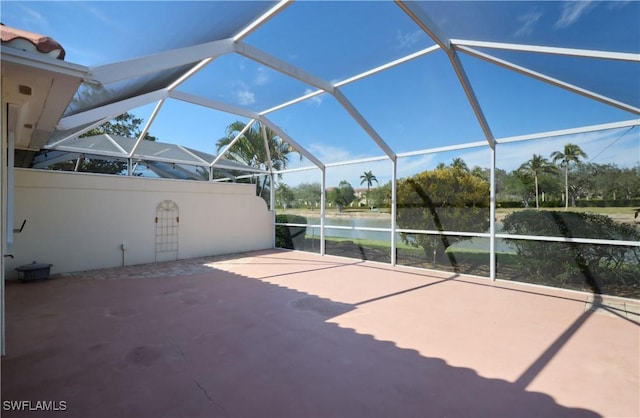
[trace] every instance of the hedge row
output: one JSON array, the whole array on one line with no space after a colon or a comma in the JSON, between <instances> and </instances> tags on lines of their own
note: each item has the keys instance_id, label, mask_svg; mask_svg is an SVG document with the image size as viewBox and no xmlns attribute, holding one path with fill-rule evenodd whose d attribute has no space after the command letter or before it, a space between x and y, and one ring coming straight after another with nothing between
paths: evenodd
<instances>
[{"instance_id":1,"label":"hedge row","mask_svg":"<svg viewBox=\"0 0 640 418\"><path fill-rule=\"evenodd\" d=\"M594 293L603 293L636 298L640 296L640 247L566 242L557 242L518 240L509 240L515 246L522 272L532 277L536 277L544 284L581 287L585 285ZM606 215L573 212L525 210L515 212L506 216L503 223L505 231L512 234L540 236L557 236L569 238L596 238L608 240L631 241L640 241L640 231L634 225L618 223Z\"/></svg>"},{"instance_id":2,"label":"hedge row","mask_svg":"<svg viewBox=\"0 0 640 418\"><path fill-rule=\"evenodd\" d=\"M640 199L629 199L627 200L579 200L575 202L578 207L640 207Z\"/></svg>"},{"instance_id":3,"label":"hedge row","mask_svg":"<svg viewBox=\"0 0 640 418\"><path fill-rule=\"evenodd\" d=\"M640 208L640 199L629 199L621 200L576 200L576 207L635 207ZM523 208L525 204L521 201L500 201L496 203L498 208ZM551 208L555 207L559 208L563 208L565 204L564 201L546 201L542 202L539 202L541 208ZM535 200L529 202L529 207L531 208L535 207Z\"/></svg>"},{"instance_id":4,"label":"hedge row","mask_svg":"<svg viewBox=\"0 0 640 418\"><path fill-rule=\"evenodd\" d=\"M306 232L306 227L294 227L290 226L276 225L275 245L279 248L294 249L301 249L304 247L304 243ZM292 214L276 214L276 223L283 223L304 224L308 224L306 217Z\"/></svg>"}]
</instances>

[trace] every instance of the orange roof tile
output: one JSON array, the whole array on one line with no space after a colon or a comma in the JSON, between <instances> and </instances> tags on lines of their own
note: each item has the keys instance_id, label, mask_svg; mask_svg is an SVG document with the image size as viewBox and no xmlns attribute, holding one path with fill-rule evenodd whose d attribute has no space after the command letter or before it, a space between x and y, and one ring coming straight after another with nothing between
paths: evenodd
<instances>
[{"instance_id":1,"label":"orange roof tile","mask_svg":"<svg viewBox=\"0 0 640 418\"><path fill-rule=\"evenodd\" d=\"M5 44L19 49L26 50L25 47L30 44L39 52L52 55L55 58L63 60L65 56L65 50L58 42L51 38L46 36L0 24L0 32L2 44Z\"/></svg>"}]
</instances>

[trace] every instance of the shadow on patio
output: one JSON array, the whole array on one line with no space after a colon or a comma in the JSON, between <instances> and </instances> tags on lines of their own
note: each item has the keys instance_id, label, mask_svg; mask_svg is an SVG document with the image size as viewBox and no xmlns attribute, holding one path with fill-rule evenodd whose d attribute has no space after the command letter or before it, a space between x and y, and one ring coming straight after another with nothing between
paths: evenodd
<instances>
[{"instance_id":1,"label":"shadow on patio","mask_svg":"<svg viewBox=\"0 0 640 418\"><path fill-rule=\"evenodd\" d=\"M43 282L7 285L7 355L2 360L2 401L30 400L34 409L37 401L65 401L66 411L50 413L55 416L210 417L218 416L269 417L290 416L401 417L410 416L495 417L620 415L638 413L638 383L637 358L637 322L583 308L586 300L574 294L546 295L531 288L515 292L517 285L497 285L471 278L378 267L371 264L291 252L274 251L240 255L236 258L215 258L70 275ZM3 401L3 416L42 416L42 412L9 412ZM588 325L605 331L595 335ZM585 355L576 360L574 349Z\"/></svg>"}]
</instances>

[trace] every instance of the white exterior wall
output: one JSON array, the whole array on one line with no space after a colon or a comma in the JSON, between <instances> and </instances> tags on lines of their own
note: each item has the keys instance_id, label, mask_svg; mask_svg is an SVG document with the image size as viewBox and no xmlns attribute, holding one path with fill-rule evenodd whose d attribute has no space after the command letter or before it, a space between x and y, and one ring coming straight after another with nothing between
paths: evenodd
<instances>
[{"instance_id":1,"label":"white exterior wall","mask_svg":"<svg viewBox=\"0 0 640 418\"><path fill-rule=\"evenodd\" d=\"M22 169L15 169L15 199L14 224L17 229L26 218L24 230L14 236L13 259L5 259L6 278L18 278L14 268L34 261L52 264L51 274L123 266L122 242L126 244L124 255L124 265L150 263L156 261L155 245L156 231L155 217L158 204L165 200L173 200L179 207L179 231L178 258L182 259L271 248L273 244L274 217L262 199L255 196L255 186L247 184L196 182L173 180Z\"/></svg>"}]
</instances>

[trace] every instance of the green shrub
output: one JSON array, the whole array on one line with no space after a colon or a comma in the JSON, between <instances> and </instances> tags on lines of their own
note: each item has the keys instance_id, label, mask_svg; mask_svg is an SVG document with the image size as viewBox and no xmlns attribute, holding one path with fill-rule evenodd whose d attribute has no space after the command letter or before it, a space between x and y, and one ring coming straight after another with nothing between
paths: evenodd
<instances>
[{"instance_id":1,"label":"green shrub","mask_svg":"<svg viewBox=\"0 0 640 418\"><path fill-rule=\"evenodd\" d=\"M502 208L523 208L524 206L523 202L521 201L498 201L496 205L497 207Z\"/></svg>"},{"instance_id":2,"label":"green shrub","mask_svg":"<svg viewBox=\"0 0 640 418\"><path fill-rule=\"evenodd\" d=\"M468 231L485 232L489 226L490 211L489 206L489 191L490 187L488 182L463 170L451 167L446 167L422 172L397 182L397 209L396 220L399 227L405 229ZM448 235L431 235L401 233L401 239L406 244L422 248L426 257L438 258L444 256L448 257L452 265L457 265L455 257L446 251L451 245L471 238L466 236Z\"/></svg>"},{"instance_id":3,"label":"green shrub","mask_svg":"<svg viewBox=\"0 0 640 418\"><path fill-rule=\"evenodd\" d=\"M582 199L576 201L576 206L579 207L640 207L640 199L628 199L608 200L596 199L586 200Z\"/></svg>"},{"instance_id":4,"label":"green shrub","mask_svg":"<svg viewBox=\"0 0 640 418\"><path fill-rule=\"evenodd\" d=\"M524 240L508 240L514 245L518 254L520 266L524 273L541 280L543 284L565 287L582 288L586 287L594 293L604 293L638 297L640 292L640 247L627 246ZM512 213L504 219L504 230L509 233L523 235L563 237L572 238L593 238L611 240L636 241L640 240L640 231L634 225L619 223L605 215L575 212L526 210Z\"/></svg>"},{"instance_id":5,"label":"green shrub","mask_svg":"<svg viewBox=\"0 0 640 418\"><path fill-rule=\"evenodd\" d=\"M497 207L506 209L507 208L522 208L526 205L521 201L497 201ZM545 201L540 201L539 203L540 207L550 208L553 207L564 208L564 202L559 200L547 200ZM532 201L528 201L529 207L535 207L535 199Z\"/></svg>"},{"instance_id":6,"label":"green shrub","mask_svg":"<svg viewBox=\"0 0 640 418\"><path fill-rule=\"evenodd\" d=\"M540 202L540 207L547 208L554 208L552 207L559 208L564 208L565 203L561 200L548 200ZM534 205L532 206L535 206L535 202Z\"/></svg>"},{"instance_id":7,"label":"green shrub","mask_svg":"<svg viewBox=\"0 0 640 418\"><path fill-rule=\"evenodd\" d=\"M303 249L306 231L306 227L298 227L292 226L276 225L275 234L275 244L277 248L296 249ZM276 223L307 224L307 219L303 216L288 214L278 214L276 217Z\"/></svg>"}]
</instances>

